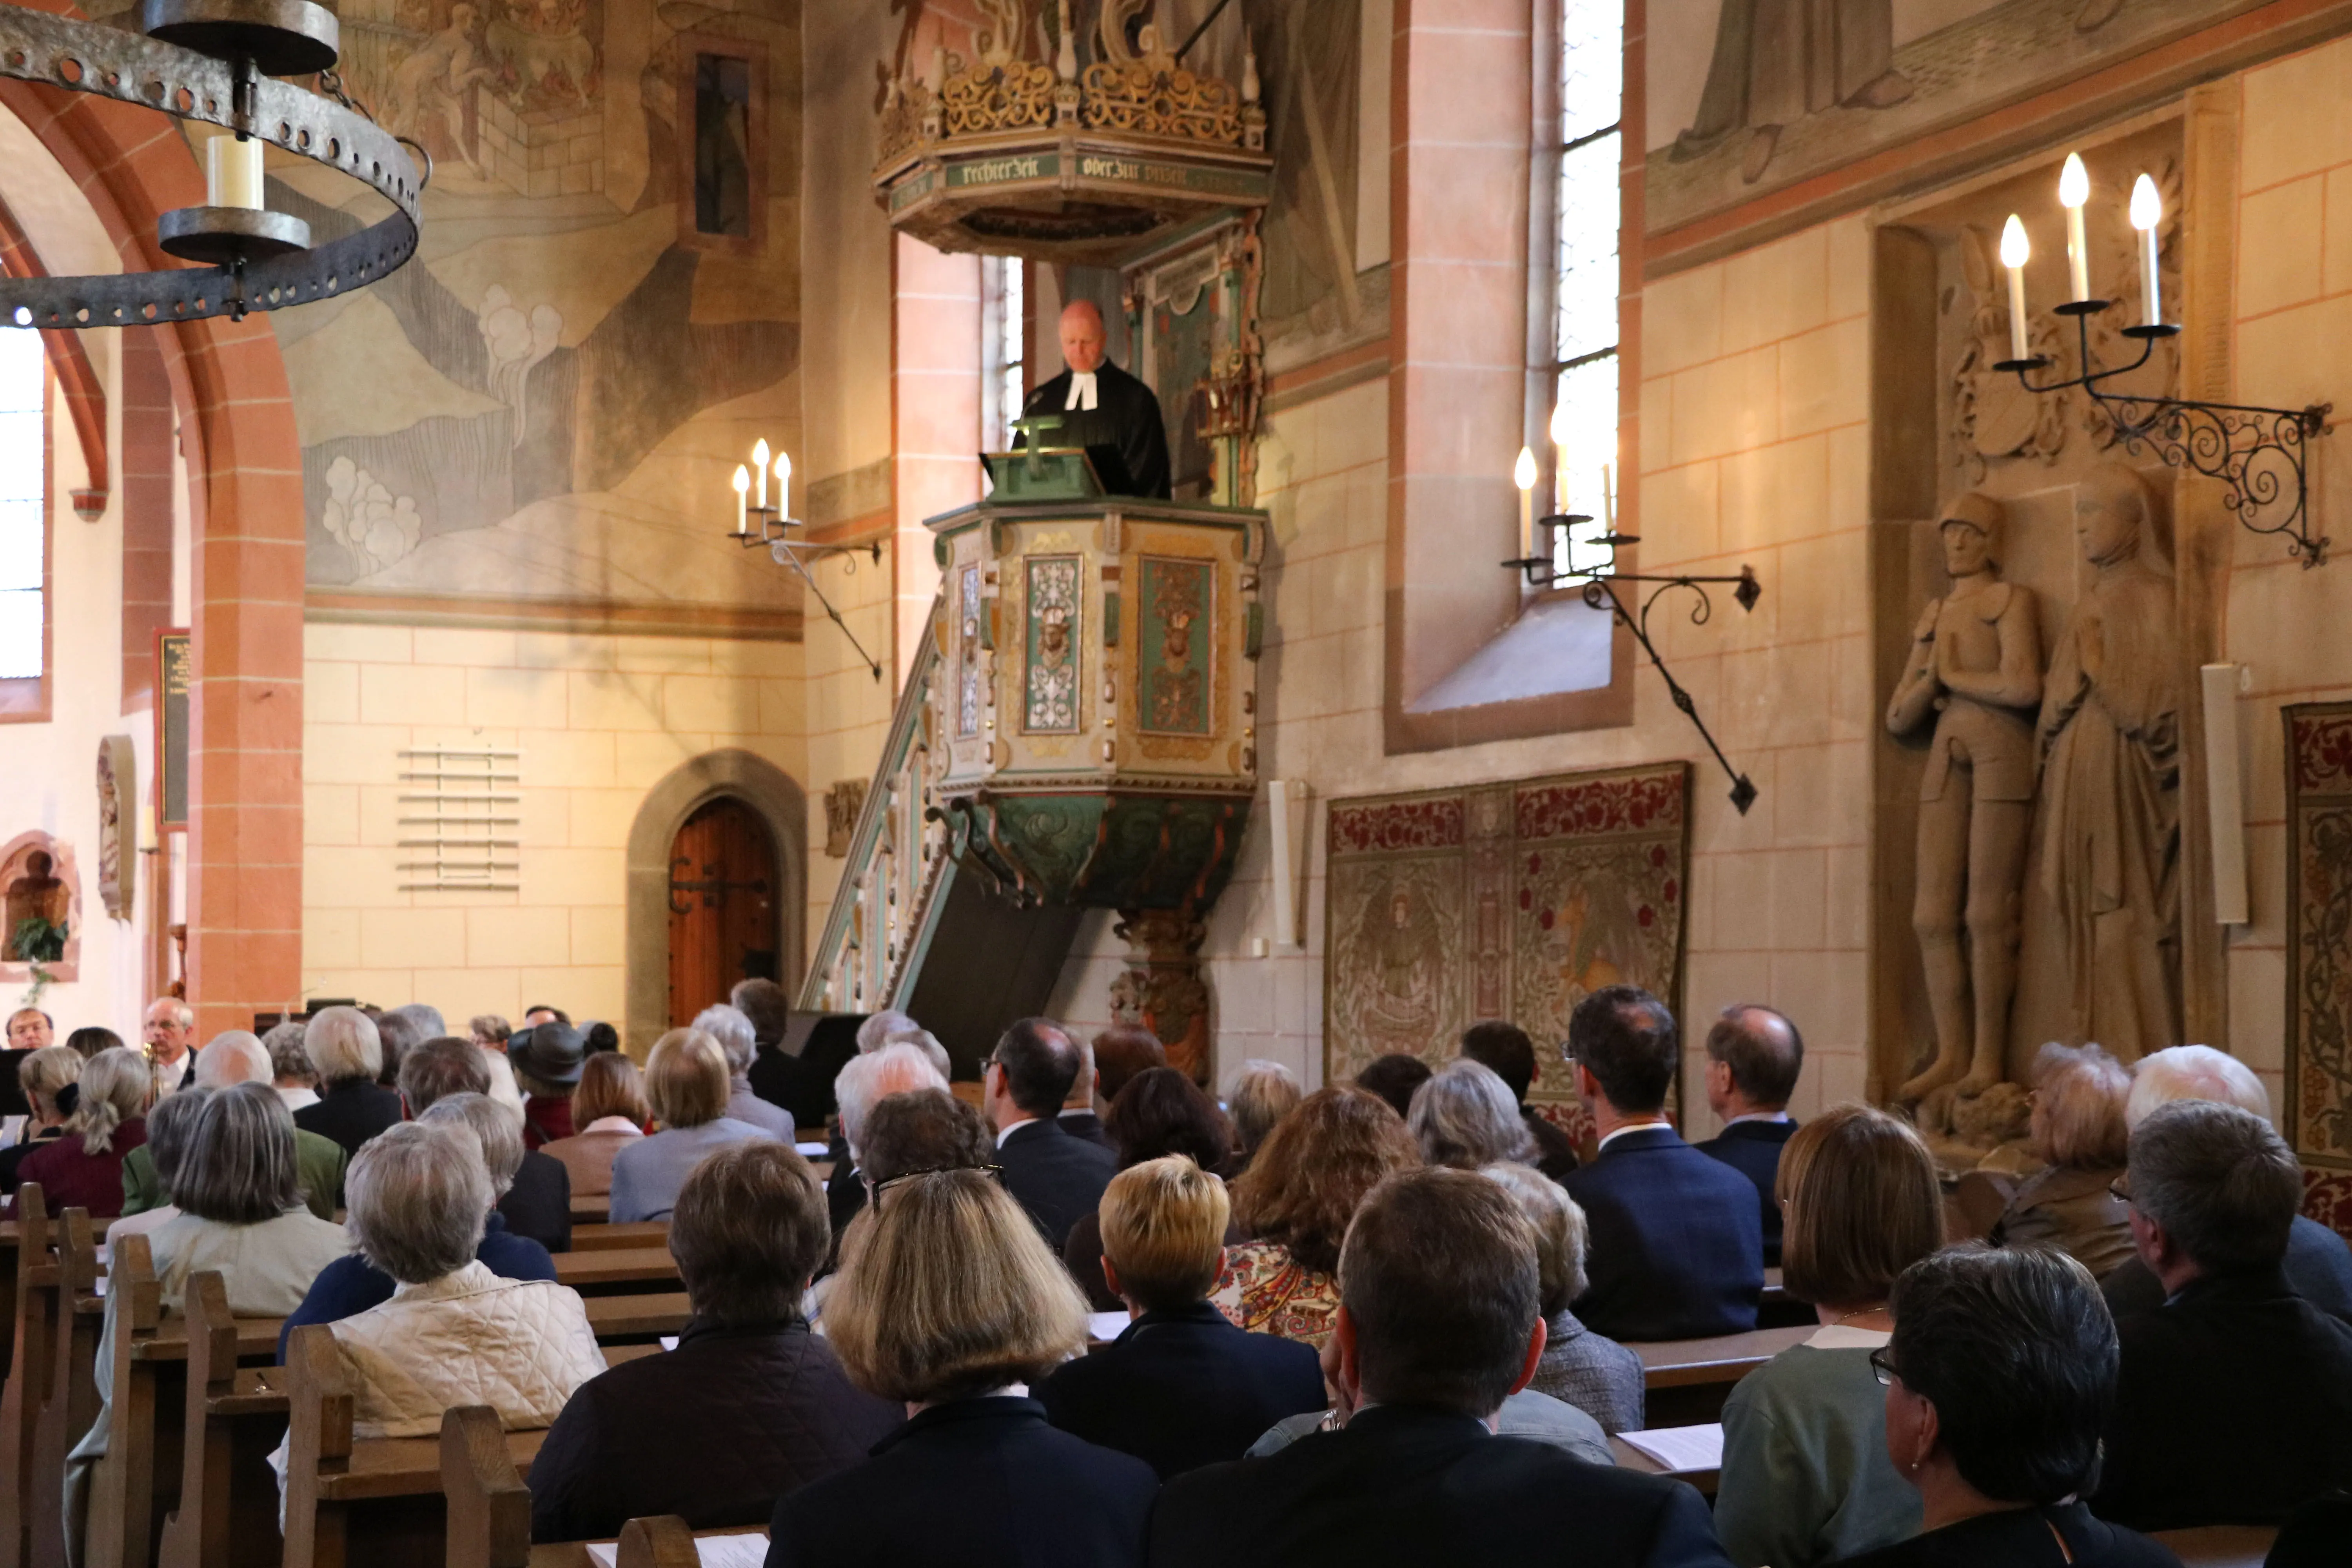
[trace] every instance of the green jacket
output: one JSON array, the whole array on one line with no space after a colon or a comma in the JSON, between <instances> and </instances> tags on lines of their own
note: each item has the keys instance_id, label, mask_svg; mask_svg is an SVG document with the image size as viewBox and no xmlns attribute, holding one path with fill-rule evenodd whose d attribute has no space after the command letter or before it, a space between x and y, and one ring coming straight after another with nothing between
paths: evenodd
<instances>
[{"instance_id":1,"label":"green jacket","mask_svg":"<svg viewBox=\"0 0 2352 1568\"><path fill-rule=\"evenodd\" d=\"M323 1136L299 1129L294 1131L298 1179L307 1207L318 1217L333 1223L341 1199L343 1178L349 1157L341 1146ZM126 1203L121 1213L127 1216L166 1205L173 1200L162 1185L150 1149L142 1144L125 1156L122 1177Z\"/></svg>"}]
</instances>

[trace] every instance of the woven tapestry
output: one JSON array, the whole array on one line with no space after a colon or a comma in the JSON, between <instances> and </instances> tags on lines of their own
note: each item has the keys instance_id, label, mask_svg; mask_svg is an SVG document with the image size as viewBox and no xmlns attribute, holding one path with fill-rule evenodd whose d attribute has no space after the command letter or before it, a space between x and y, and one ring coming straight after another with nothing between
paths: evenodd
<instances>
[{"instance_id":1,"label":"woven tapestry","mask_svg":"<svg viewBox=\"0 0 2352 1568\"><path fill-rule=\"evenodd\" d=\"M1675 763L1390 796L1333 800L1328 810L1325 1039L1327 1083L1349 1080L1370 1060L1392 1052L1417 1055L1435 1066L1457 1055L1461 1030L1483 1017L1516 1021L1536 1042L1538 1076L1530 1099L1558 1104L1573 1101L1573 1086L1558 1051L1574 1005L1592 991L1619 982L1644 986L1679 1010L1688 853L1688 765Z\"/></svg>"},{"instance_id":2,"label":"woven tapestry","mask_svg":"<svg viewBox=\"0 0 2352 1568\"><path fill-rule=\"evenodd\" d=\"M2285 1131L2305 1166L2352 1169L2352 702L2291 705L2284 710L2289 845L2287 1047Z\"/></svg>"}]
</instances>

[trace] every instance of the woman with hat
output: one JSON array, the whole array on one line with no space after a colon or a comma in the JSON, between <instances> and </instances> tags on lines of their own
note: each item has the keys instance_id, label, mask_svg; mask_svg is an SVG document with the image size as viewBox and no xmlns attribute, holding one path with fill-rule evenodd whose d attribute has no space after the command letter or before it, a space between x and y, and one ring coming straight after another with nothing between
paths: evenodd
<instances>
[{"instance_id":1,"label":"woman with hat","mask_svg":"<svg viewBox=\"0 0 2352 1568\"><path fill-rule=\"evenodd\" d=\"M537 1150L549 1142L572 1137L574 1130L571 1099L579 1082L586 1053L582 1032L571 1025L551 1019L510 1037L506 1049L519 1084L524 1092L524 1135L526 1150Z\"/></svg>"}]
</instances>

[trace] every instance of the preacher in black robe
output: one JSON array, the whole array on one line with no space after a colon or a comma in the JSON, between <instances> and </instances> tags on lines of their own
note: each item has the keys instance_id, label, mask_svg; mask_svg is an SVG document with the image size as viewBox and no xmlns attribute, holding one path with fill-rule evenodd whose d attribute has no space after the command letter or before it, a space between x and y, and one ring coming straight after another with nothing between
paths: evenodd
<instances>
[{"instance_id":1,"label":"preacher in black robe","mask_svg":"<svg viewBox=\"0 0 2352 1568\"><path fill-rule=\"evenodd\" d=\"M1065 421L1060 430L1045 433L1040 444L1051 447L1109 447L1116 450L1125 468L1128 483L1121 487L1117 477L1107 472L1102 478L1114 493L1167 500L1171 494L1171 458L1160 405L1150 387L1105 359L1095 372L1096 406L1091 409L1070 407L1074 374L1068 370L1038 386L1024 404L1024 417L1059 416Z\"/></svg>"}]
</instances>

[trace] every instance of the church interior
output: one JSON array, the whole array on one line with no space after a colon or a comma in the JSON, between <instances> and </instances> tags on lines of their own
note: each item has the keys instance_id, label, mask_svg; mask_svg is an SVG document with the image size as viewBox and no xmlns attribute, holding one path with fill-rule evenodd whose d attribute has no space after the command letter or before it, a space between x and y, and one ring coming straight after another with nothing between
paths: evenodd
<instances>
[{"instance_id":1,"label":"church interior","mask_svg":"<svg viewBox=\"0 0 2352 1568\"><path fill-rule=\"evenodd\" d=\"M2249 1088L2295 1176L2296 1226L2352 1239L2352 469L2331 439L2352 402L2352 4L2346 0L24 0L0 6L0 1114L66 1126L35 1049L80 1032L82 1119L107 1091L95 1054L127 1042L168 1096L221 1039L306 1026L314 1064L353 1014L408 1088L393 1011L470 1021L526 1142L561 1131L531 1110L614 1050L659 1089L656 1045L740 1006L819 1173L873 1173L845 1130L853 1098L814 1079L864 1059L861 1020L897 1018L1005 1137L1037 1019L1065 1047L1141 1033L1242 1129L1262 1082L1367 1089L1406 1057L1432 1102L1482 1020L1507 1020L1533 1058L1504 1087L1580 1175L1646 1120L1694 1143L1875 1109L1932 1157L1946 1239L2000 1240L2021 1184L2097 1167L2123 1258L2125 1085L2147 1058L2210 1047ZM246 1568L281 1546L166 1522L197 1510L205 1389L184 1261L146 1315L95 1300L94 1257L58 1176L0 1246L15 1300L13 1372L0 1409L0 1568ZM337 1479L348 1460L297 1384L284 1568L406 1562L521 1568L532 1493L483 1435L443 1423L422 1483L438 1512L423 1536ZM1715 1432L1702 1458L1619 1443L1617 1463L1683 1477L1743 1568L1901 1552L1891 1538L1773 1552L1734 1538L1737 1379L1864 1300L1810 1300L1783 1280L1769 1160L1763 1259L1743 1332L1783 1336L1680 1385L1650 1366L1650 1426ZM686 1329L667 1199L642 1226L578 1184L548 1278L578 1288L601 1342L645 1352ZM1664 1101L1635 1107L1581 1042L1602 1003L1670 1014ZM2284 1555L2284 1509L2172 1521L2179 1561L2345 1561ZM2070 1074L2113 1088L2116 1145L2105 1162L2052 1154ZM1803 1066L1777 1102L1747 1083L1741 1019L1776 1019ZM2311 1365L2340 1370L2324 1486L2352 1489L2352 1326ZM289 1318L213 1297L212 1398L251 1356L237 1323ZM625 1568L695 1561L696 1542L614 1521ZM180 1333L164 1405L122 1343ZM1152 1516L1150 1561L1189 1562L1172 1483ZM2052 1522L2068 1563L2150 1558ZM1568 1181L1598 1285L1611 1226Z\"/></svg>"}]
</instances>

